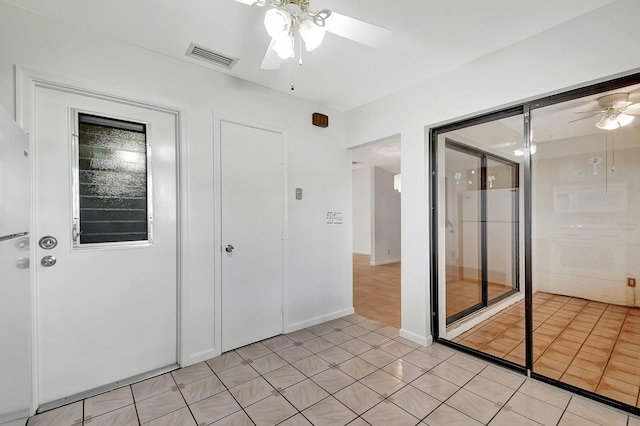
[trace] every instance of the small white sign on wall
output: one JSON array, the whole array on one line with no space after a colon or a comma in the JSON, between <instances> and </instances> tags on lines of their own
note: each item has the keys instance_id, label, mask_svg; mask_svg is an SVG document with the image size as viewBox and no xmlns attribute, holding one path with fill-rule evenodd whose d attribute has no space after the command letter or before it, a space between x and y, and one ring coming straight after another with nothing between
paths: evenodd
<instances>
[{"instance_id":1,"label":"small white sign on wall","mask_svg":"<svg viewBox=\"0 0 640 426\"><path fill-rule=\"evenodd\" d=\"M327 224L333 224L334 222L334 212L327 212L327 214L326 218Z\"/></svg>"},{"instance_id":2,"label":"small white sign on wall","mask_svg":"<svg viewBox=\"0 0 640 426\"><path fill-rule=\"evenodd\" d=\"M343 213L341 212L327 212L326 220L327 224L342 224L343 218Z\"/></svg>"}]
</instances>

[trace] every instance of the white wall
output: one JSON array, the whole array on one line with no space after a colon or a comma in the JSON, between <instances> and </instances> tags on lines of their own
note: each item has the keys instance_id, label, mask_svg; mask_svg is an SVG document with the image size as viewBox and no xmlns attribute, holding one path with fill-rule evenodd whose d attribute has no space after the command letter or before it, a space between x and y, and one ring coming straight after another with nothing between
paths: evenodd
<instances>
[{"instance_id":1,"label":"white wall","mask_svg":"<svg viewBox=\"0 0 640 426\"><path fill-rule=\"evenodd\" d=\"M128 96L183 107L183 149L186 153L184 176L186 194L183 298L184 302L182 364L187 365L214 355L220 349L215 347L214 302L214 213L219 207L214 204L213 111L285 129L288 135L287 164L287 208L285 329L290 330L352 311L351 260L351 153L345 149L345 124L343 114L201 67L80 30L0 2L0 102L9 112L14 111L15 95L14 66L18 64L113 90ZM331 117L331 127L323 129L311 125L312 112L321 112ZM326 211L343 211L343 225L326 225ZM295 200L294 191L296 187L304 188L304 200Z\"/></svg>"},{"instance_id":2,"label":"white wall","mask_svg":"<svg viewBox=\"0 0 640 426\"><path fill-rule=\"evenodd\" d=\"M352 173L353 219L353 253L371 255L372 243L372 167L363 167L365 168L354 169Z\"/></svg>"},{"instance_id":3,"label":"white wall","mask_svg":"<svg viewBox=\"0 0 640 426\"><path fill-rule=\"evenodd\" d=\"M538 290L627 306L640 306L637 295L638 287L627 287L627 277L640 278L640 129L636 127L588 135L541 144L533 160L534 222L533 234L537 247L533 262ZM602 162L596 166L596 175L590 159L599 156ZM615 157L615 171L610 171ZM609 145L605 145L605 136Z\"/></svg>"},{"instance_id":4,"label":"white wall","mask_svg":"<svg viewBox=\"0 0 640 426\"><path fill-rule=\"evenodd\" d=\"M371 261L371 265L378 265L399 262L401 257L401 194L394 189L394 173L388 171L375 166L373 169L373 198L372 237L373 243Z\"/></svg>"},{"instance_id":5,"label":"white wall","mask_svg":"<svg viewBox=\"0 0 640 426\"><path fill-rule=\"evenodd\" d=\"M347 113L347 144L352 147L382 138L386 135L402 133L402 225L402 335L427 343L430 339L429 259L429 205L428 166L426 146L429 137L425 130L438 124L565 89L640 69L640 56L636 55L640 29L636 22L640 12L640 3L636 0L618 0L604 7L500 50L402 91L382 98ZM611 40L615 40L616 49L611 49Z\"/></svg>"}]
</instances>

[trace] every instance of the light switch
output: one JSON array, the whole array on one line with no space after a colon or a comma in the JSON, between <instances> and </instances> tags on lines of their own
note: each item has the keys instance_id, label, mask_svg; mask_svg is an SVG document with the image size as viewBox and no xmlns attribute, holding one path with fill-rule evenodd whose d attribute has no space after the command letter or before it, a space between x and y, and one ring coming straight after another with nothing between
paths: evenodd
<instances>
[{"instance_id":1,"label":"light switch","mask_svg":"<svg viewBox=\"0 0 640 426\"><path fill-rule=\"evenodd\" d=\"M295 191L295 196L296 200L302 200L302 188L296 188Z\"/></svg>"},{"instance_id":2,"label":"light switch","mask_svg":"<svg viewBox=\"0 0 640 426\"><path fill-rule=\"evenodd\" d=\"M342 224L343 216L342 212L334 212L334 218L333 223L336 224Z\"/></svg>"}]
</instances>

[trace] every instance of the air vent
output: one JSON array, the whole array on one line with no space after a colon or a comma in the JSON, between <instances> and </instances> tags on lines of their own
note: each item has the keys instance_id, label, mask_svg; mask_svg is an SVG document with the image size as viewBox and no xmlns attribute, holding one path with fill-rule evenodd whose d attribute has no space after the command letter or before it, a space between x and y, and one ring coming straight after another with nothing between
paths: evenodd
<instances>
[{"instance_id":1,"label":"air vent","mask_svg":"<svg viewBox=\"0 0 640 426\"><path fill-rule=\"evenodd\" d=\"M235 65L239 58L228 57L220 53L196 44L192 42L186 53L186 56L193 57L207 62L227 69L231 69Z\"/></svg>"}]
</instances>

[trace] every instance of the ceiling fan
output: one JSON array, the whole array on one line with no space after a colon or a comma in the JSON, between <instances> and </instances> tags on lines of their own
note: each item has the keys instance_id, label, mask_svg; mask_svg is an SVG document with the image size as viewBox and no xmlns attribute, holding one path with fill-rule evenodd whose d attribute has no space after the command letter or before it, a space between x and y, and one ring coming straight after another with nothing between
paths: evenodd
<instances>
[{"instance_id":1,"label":"ceiling fan","mask_svg":"<svg viewBox=\"0 0 640 426\"><path fill-rule=\"evenodd\" d=\"M234 0L240 3L267 8L264 21L266 30L272 39L261 64L261 69L272 70L279 69L284 59L295 58L295 39L297 35L304 43L307 51L312 51L321 44L326 31L373 48L382 46L391 34L390 30L375 25L326 9L315 12L309 10L309 0Z\"/></svg>"},{"instance_id":2,"label":"ceiling fan","mask_svg":"<svg viewBox=\"0 0 640 426\"><path fill-rule=\"evenodd\" d=\"M640 103L635 103L629 100L629 93L616 93L608 95L596 99L601 109L592 111L574 112L577 114L589 114L586 116L569 122L573 122L601 115L603 116L594 124L597 128L605 130L614 130L620 127L624 127L632 122L636 116L640 116Z\"/></svg>"}]
</instances>

